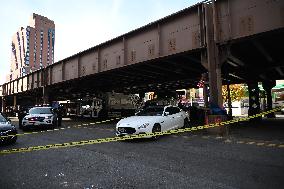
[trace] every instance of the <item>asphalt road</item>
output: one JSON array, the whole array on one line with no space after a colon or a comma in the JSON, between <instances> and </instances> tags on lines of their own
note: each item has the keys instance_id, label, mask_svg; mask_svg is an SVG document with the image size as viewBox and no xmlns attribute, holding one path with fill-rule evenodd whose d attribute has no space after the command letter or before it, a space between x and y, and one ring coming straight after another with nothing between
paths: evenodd
<instances>
[{"instance_id":1,"label":"asphalt road","mask_svg":"<svg viewBox=\"0 0 284 189\"><path fill-rule=\"evenodd\" d=\"M245 129L240 127L239 129L234 129L229 137L224 138L198 133L187 133L162 137L155 141L146 139L140 140L88 145L77 147L73 147L0 155L0 189L13 188L98 188L227 188L282 188L284 184L284 148L280 144L284 144L283 129L273 133L272 138L266 137L271 135L265 131L261 133L258 128ZM15 145L0 146L0 150L26 147L110 137L114 136L115 123L108 123L81 128L72 128L63 130L20 136ZM78 125L82 122L64 121L63 127ZM256 129L260 132L256 137L248 132L255 133ZM245 130L245 135L241 131ZM261 135L264 135L263 141Z\"/></svg>"}]
</instances>

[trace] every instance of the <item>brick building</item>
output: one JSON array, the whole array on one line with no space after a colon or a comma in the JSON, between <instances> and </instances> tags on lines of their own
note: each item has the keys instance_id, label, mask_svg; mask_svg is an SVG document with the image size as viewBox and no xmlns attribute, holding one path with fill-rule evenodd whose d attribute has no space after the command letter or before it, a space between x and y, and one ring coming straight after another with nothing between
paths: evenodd
<instances>
[{"instance_id":1,"label":"brick building","mask_svg":"<svg viewBox=\"0 0 284 189\"><path fill-rule=\"evenodd\" d=\"M11 68L6 80L10 81L27 74L33 71L46 67L46 66L54 63L54 54L55 32L55 25L53 21L43 16L33 13L30 19L29 25L26 27L21 27L13 36L11 46Z\"/></svg>"}]
</instances>

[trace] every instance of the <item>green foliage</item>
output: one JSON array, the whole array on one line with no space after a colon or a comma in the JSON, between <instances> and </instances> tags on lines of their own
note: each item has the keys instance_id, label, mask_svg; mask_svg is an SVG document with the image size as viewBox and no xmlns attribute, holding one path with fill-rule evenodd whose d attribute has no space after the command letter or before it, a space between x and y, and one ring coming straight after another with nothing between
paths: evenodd
<instances>
[{"instance_id":1,"label":"green foliage","mask_svg":"<svg viewBox=\"0 0 284 189\"><path fill-rule=\"evenodd\" d=\"M242 98L246 96L246 93L247 89L244 85L238 84L233 84L229 86L230 88L230 94L232 103L234 101L240 101L241 99ZM223 100L225 103L228 99L227 100L228 96L227 86L225 85L223 86L222 87L222 92Z\"/></svg>"}]
</instances>

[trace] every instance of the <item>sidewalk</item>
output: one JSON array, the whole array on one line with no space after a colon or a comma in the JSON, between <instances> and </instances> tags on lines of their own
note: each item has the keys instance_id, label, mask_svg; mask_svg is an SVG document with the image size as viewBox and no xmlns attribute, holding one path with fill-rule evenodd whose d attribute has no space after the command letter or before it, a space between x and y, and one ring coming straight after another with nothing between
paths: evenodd
<instances>
[{"instance_id":1,"label":"sidewalk","mask_svg":"<svg viewBox=\"0 0 284 189\"><path fill-rule=\"evenodd\" d=\"M245 138L259 140L279 141L284 142L284 117L278 117L276 118L264 118L259 122L248 122L250 121L245 122L241 122L238 124L229 126L229 135L230 137L239 138Z\"/></svg>"}]
</instances>

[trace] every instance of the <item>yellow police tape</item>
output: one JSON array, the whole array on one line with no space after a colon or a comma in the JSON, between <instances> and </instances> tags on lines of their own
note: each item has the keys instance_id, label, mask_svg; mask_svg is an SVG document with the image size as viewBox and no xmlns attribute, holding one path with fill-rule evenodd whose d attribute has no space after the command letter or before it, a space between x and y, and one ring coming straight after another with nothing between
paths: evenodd
<instances>
[{"instance_id":1,"label":"yellow police tape","mask_svg":"<svg viewBox=\"0 0 284 189\"><path fill-rule=\"evenodd\" d=\"M281 109L282 108L276 108L272 110L271 110L251 116L244 118L236 119L222 122L218 123L215 123L199 126L188 128L171 130L169 131L151 133L143 134L138 134L120 137L101 138L101 139L90 140L84 141L70 142L58 144L51 144L42 146L38 146L22 148L15 149L5 150L0 151L0 155L6 154L17 153L34 151L52 149L71 147L88 145L93 144L98 144L112 142L122 141L147 137L159 136L164 135L168 135L180 133L189 132L199 130L216 127L224 125L229 125L229 124L243 121L247 121L254 118L269 114L270 113L275 112Z\"/></svg>"},{"instance_id":2,"label":"yellow police tape","mask_svg":"<svg viewBox=\"0 0 284 189\"><path fill-rule=\"evenodd\" d=\"M42 131L38 131L30 132L21 133L10 135L0 136L0 138L5 138L17 136L23 136L27 135L43 133L48 132L64 130L74 128L83 128L83 126L93 125L98 124L105 123L119 119L122 119L120 118L114 118L112 119L105 120L103 121L99 121L92 123L78 125L65 127L58 128L54 129L50 129Z\"/></svg>"}]
</instances>

